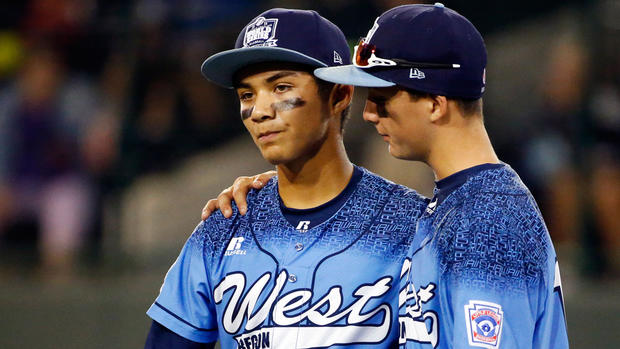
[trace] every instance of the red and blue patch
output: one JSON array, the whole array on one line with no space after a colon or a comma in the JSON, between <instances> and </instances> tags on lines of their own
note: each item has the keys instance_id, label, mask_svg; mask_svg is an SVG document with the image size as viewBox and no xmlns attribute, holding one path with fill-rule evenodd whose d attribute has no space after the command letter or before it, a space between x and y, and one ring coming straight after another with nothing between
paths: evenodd
<instances>
[{"instance_id":1,"label":"red and blue patch","mask_svg":"<svg viewBox=\"0 0 620 349\"><path fill-rule=\"evenodd\" d=\"M469 304L465 305L466 324L468 331L468 338L470 346L476 346L486 348L495 348L499 347L501 333L503 321L503 313L500 305L494 303L476 300L470 300Z\"/></svg>"}]
</instances>

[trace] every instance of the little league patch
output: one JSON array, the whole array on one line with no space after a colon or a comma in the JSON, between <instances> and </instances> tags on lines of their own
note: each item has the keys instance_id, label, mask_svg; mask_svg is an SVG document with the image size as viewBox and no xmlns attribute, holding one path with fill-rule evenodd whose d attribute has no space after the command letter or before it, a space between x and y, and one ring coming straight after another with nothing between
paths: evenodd
<instances>
[{"instance_id":1,"label":"little league patch","mask_svg":"<svg viewBox=\"0 0 620 349\"><path fill-rule=\"evenodd\" d=\"M476 346L486 348L495 348L499 347L501 332L503 321L503 313L500 305L488 302L475 300L470 300L469 304L465 305L465 312L469 343L472 346Z\"/></svg>"}]
</instances>

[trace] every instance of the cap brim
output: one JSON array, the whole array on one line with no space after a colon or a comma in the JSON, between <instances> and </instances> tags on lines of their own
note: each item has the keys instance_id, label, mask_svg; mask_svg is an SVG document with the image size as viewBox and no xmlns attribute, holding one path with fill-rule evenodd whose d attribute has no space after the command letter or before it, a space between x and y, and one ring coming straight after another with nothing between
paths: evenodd
<instances>
[{"instance_id":1,"label":"cap brim","mask_svg":"<svg viewBox=\"0 0 620 349\"><path fill-rule=\"evenodd\" d=\"M213 82L223 87L232 88L234 83L233 78L235 73L240 69L252 64L264 62L278 61L305 64L318 67L326 67L326 64L316 59L293 50L277 47L250 47L248 48L241 48L224 51L211 56L204 61L201 67L201 71L204 77Z\"/></svg>"},{"instance_id":2,"label":"cap brim","mask_svg":"<svg viewBox=\"0 0 620 349\"><path fill-rule=\"evenodd\" d=\"M314 70L314 75L320 79L334 83L365 87L388 87L397 85L392 82L378 78L353 65L344 65L346 66L328 67L319 68Z\"/></svg>"}]
</instances>

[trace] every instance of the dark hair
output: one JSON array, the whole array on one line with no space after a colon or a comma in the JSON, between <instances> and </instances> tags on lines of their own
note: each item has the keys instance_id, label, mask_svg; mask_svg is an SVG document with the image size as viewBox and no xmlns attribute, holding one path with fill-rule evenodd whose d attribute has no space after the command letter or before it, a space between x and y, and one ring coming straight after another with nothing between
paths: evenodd
<instances>
[{"instance_id":1,"label":"dark hair","mask_svg":"<svg viewBox=\"0 0 620 349\"><path fill-rule=\"evenodd\" d=\"M446 98L455 102L457 106L465 117L473 115L483 115L483 105L482 98L474 99L468 99L447 97ZM423 98L434 98L438 95L433 94L410 89L405 89L413 100L417 100Z\"/></svg>"},{"instance_id":2,"label":"dark hair","mask_svg":"<svg viewBox=\"0 0 620 349\"><path fill-rule=\"evenodd\" d=\"M329 96L335 85L334 83L328 82L314 77L315 80L318 87L318 93L320 98L326 102L328 102ZM348 121L350 109L350 104L342 111L341 116L340 132L343 133L347 121Z\"/></svg>"}]
</instances>

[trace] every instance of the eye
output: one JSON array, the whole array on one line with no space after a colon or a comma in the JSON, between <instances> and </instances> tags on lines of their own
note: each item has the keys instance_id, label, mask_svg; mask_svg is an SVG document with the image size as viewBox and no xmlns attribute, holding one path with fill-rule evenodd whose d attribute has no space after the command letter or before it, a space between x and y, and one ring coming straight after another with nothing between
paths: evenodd
<instances>
[{"instance_id":1,"label":"eye","mask_svg":"<svg viewBox=\"0 0 620 349\"><path fill-rule=\"evenodd\" d=\"M383 97L375 96L369 96L368 99L369 100L374 103L378 105L385 106L387 99Z\"/></svg>"},{"instance_id":2,"label":"eye","mask_svg":"<svg viewBox=\"0 0 620 349\"><path fill-rule=\"evenodd\" d=\"M377 113L380 117L387 117L388 115L386 107L387 99L380 97L369 97L368 99L372 102L376 104L377 112Z\"/></svg>"},{"instance_id":3,"label":"eye","mask_svg":"<svg viewBox=\"0 0 620 349\"><path fill-rule=\"evenodd\" d=\"M241 92L238 94L240 102L241 101L246 101L250 100L253 96L253 94L251 92L247 91L243 92Z\"/></svg>"},{"instance_id":4,"label":"eye","mask_svg":"<svg viewBox=\"0 0 620 349\"><path fill-rule=\"evenodd\" d=\"M284 93L288 91L293 87L287 84L279 84L275 86L274 91L278 93Z\"/></svg>"}]
</instances>

